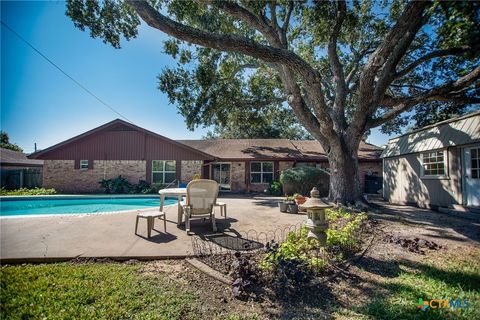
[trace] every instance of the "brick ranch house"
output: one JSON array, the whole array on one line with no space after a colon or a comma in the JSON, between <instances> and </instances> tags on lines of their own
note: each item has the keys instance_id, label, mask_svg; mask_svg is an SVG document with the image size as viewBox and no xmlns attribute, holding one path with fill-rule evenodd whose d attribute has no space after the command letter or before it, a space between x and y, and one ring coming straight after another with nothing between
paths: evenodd
<instances>
[{"instance_id":1,"label":"brick ranch house","mask_svg":"<svg viewBox=\"0 0 480 320\"><path fill-rule=\"evenodd\" d=\"M296 141L285 139L234 139L204 140L173 140L119 119L108 123L46 149L31 154L28 158L44 160L43 179L43 186L47 188L55 188L58 192L87 193L100 191L98 181L115 177L121 175L133 183L143 180L152 183L190 182L195 174L218 181L223 191L244 192L263 192L272 180L278 180L282 170L296 166L307 165L328 168L327 158L319 143L315 141ZM382 175L381 149L370 144L362 143L358 152L362 183L366 173Z\"/></svg>"}]
</instances>

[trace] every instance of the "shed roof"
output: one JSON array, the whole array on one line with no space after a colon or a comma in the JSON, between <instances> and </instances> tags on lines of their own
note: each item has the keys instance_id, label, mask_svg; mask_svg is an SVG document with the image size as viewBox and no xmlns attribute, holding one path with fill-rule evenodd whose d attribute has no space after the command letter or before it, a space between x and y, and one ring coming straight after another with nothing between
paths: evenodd
<instances>
[{"instance_id":1,"label":"shed roof","mask_svg":"<svg viewBox=\"0 0 480 320\"><path fill-rule=\"evenodd\" d=\"M21 152L10 150L11 149L0 148L0 164L3 166L43 166L43 160L38 160L28 159L26 154Z\"/></svg>"},{"instance_id":2,"label":"shed roof","mask_svg":"<svg viewBox=\"0 0 480 320\"><path fill-rule=\"evenodd\" d=\"M326 160L327 156L319 142L314 140L299 140L277 139L217 139L215 140L177 140L179 142L204 151L220 159L270 159L301 160ZM359 158L363 160L371 160L378 159L382 149L373 145L362 142L359 151Z\"/></svg>"},{"instance_id":3,"label":"shed roof","mask_svg":"<svg viewBox=\"0 0 480 320\"><path fill-rule=\"evenodd\" d=\"M471 113L464 116L440 122L405 134L391 139L389 141L381 156L383 158L398 156L406 154L422 152L430 150L434 150L454 146L459 146L475 142L480 141L480 110Z\"/></svg>"}]
</instances>

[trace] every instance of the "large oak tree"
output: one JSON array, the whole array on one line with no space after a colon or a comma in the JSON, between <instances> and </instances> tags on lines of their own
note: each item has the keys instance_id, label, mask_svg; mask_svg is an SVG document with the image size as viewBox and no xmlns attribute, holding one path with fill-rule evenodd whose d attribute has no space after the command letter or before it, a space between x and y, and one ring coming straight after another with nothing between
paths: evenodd
<instances>
[{"instance_id":1,"label":"large oak tree","mask_svg":"<svg viewBox=\"0 0 480 320\"><path fill-rule=\"evenodd\" d=\"M121 36L128 40L136 36L140 18L150 26L170 36L164 43L165 52L177 58L178 66L163 70L159 77L159 86L179 108L189 126L228 124L234 114L250 113L272 107L291 110L298 121L327 151L331 173L329 198L342 203L363 200L358 173L358 147L365 133L372 128L384 125L399 127L418 110L479 103L478 81L480 74L478 55L479 37L479 2L331 1L226 1L204 0L140 1L92 1L70 0L67 4L67 14L80 29L90 28L91 37L99 37L119 49Z\"/></svg>"}]
</instances>

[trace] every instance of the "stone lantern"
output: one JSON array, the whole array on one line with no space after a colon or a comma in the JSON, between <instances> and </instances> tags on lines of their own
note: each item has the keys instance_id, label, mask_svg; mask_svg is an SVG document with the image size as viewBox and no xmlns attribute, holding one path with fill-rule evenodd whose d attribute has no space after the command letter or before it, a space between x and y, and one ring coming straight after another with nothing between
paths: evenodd
<instances>
[{"instance_id":1,"label":"stone lantern","mask_svg":"<svg viewBox=\"0 0 480 320\"><path fill-rule=\"evenodd\" d=\"M315 186L310 193L311 197L302 205L307 211L307 217L306 226L309 231L307 238L313 237L318 240L322 246L326 246L326 235L325 231L328 227L328 224L326 220L325 209L331 208L333 207L325 203L321 200L319 196L319 192Z\"/></svg>"}]
</instances>

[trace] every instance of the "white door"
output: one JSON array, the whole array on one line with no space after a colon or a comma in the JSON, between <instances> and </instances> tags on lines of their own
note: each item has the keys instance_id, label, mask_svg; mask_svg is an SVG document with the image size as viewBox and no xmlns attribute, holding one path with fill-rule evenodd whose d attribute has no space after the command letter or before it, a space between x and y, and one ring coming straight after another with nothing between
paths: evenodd
<instances>
[{"instance_id":1,"label":"white door","mask_svg":"<svg viewBox=\"0 0 480 320\"><path fill-rule=\"evenodd\" d=\"M465 191L466 206L480 206L480 146L474 146L476 147L464 148L464 166L465 170L464 174L465 188L464 193Z\"/></svg>"}]
</instances>

